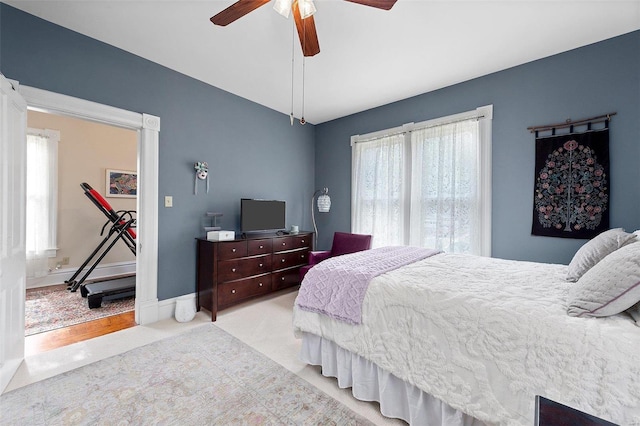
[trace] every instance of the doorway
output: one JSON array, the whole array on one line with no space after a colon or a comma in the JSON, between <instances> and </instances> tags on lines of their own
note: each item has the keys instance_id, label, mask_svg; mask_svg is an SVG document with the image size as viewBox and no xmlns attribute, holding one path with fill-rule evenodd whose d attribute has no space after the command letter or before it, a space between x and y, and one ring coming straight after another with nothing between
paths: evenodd
<instances>
[{"instance_id":1,"label":"doorway","mask_svg":"<svg viewBox=\"0 0 640 426\"><path fill-rule=\"evenodd\" d=\"M138 136L136 131L74 117L29 110L27 114L28 134L56 132L60 140L57 144L57 184L52 198L57 201L52 222L56 225L51 230L45 229L39 230L44 236L48 232L55 234L54 249L39 270L27 270L26 335L30 336L56 329L67 328L64 335L70 337L69 342L78 341L74 334L86 334L86 327L69 327L74 325L120 314L134 309L133 297L104 300L101 308L89 309L87 298L81 297L81 291L70 293L65 284L103 240L102 228L108 220L87 198L80 184L87 183L105 197L114 210L135 212L137 195L115 194L111 198L107 186L108 173L114 171L126 171L134 175L137 171L137 150ZM121 242L117 242L97 265L86 282L136 275L135 253ZM100 332L99 324L107 325L105 333L109 331L109 322L97 321L92 329L92 337ZM27 236L31 227L34 221L27 221ZM92 266L95 260L95 256L84 270ZM30 189L28 184L27 199L31 198ZM31 162L28 150L27 163Z\"/></svg>"},{"instance_id":2,"label":"doorway","mask_svg":"<svg viewBox=\"0 0 640 426\"><path fill-rule=\"evenodd\" d=\"M158 234L158 169L160 117L142 113L137 113L69 96L27 86L22 86L16 81L7 80L0 73L0 119L5 129L0 135L0 149L4 163L1 168L14 171L2 184L2 198L10 201L2 204L7 214L0 214L0 222L7 233L2 240L3 247L11 250L0 250L0 264L2 275L0 282L0 304L10 307L0 319L0 391L4 390L24 358L25 253L24 236L26 216L24 210L25 189L24 185L26 114L26 108L75 117L135 130L138 136L137 152L138 164L137 233L135 322L140 325L151 324L159 320L159 305L157 296Z\"/></svg>"},{"instance_id":3,"label":"doorway","mask_svg":"<svg viewBox=\"0 0 640 426\"><path fill-rule=\"evenodd\" d=\"M25 100L29 109L61 115L74 117L136 131L137 135L138 182L137 213L137 238L135 318L137 324L144 325L156 322L159 318L159 306L157 296L158 230L158 170L160 117L125 110L28 86L21 86L15 81L14 85Z\"/></svg>"}]
</instances>

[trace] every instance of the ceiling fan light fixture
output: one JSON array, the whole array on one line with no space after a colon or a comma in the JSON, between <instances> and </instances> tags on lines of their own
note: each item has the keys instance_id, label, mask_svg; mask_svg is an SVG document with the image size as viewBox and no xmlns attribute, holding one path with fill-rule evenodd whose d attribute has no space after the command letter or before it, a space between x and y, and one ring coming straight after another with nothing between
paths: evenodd
<instances>
[{"instance_id":1,"label":"ceiling fan light fixture","mask_svg":"<svg viewBox=\"0 0 640 426\"><path fill-rule=\"evenodd\" d=\"M276 12L283 16L283 17L288 18L290 14L293 0L275 0L275 2L273 8Z\"/></svg>"},{"instance_id":2,"label":"ceiling fan light fixture","mask_svg":"<svg viewBox=\"0 0 640 426\"><path fill-rule=\"evenodd\" d=\"M300 13L302 19L305 19L315 14L316 10L313 0L298 0L298 5Z\"/></svg>"}]
</instances>

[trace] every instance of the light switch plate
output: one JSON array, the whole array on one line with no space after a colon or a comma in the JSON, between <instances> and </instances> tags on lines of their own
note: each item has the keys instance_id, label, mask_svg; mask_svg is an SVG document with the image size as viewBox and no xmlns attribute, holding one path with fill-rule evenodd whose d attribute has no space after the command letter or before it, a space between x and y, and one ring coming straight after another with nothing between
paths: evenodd
<instances>
[{"instance_id":1,"label":"light switch plate","mask_svg":"<svg viewBox=\"0 0 640 426\"><path fill-rule=\"evenodd\" d=\"M164 199L164 206L169 208L172 207L173 207L173 197L171 196L165 196Z\"/></svg>"}]
</instances>

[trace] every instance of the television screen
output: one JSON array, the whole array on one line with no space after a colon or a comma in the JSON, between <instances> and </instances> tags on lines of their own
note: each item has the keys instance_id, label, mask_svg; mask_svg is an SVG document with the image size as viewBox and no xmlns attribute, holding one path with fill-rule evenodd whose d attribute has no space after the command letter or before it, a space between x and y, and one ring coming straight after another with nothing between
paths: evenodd
<instances>
[{"instance_id":1,"label":"television screen","mask_svg":"<svg viewBox=\"0 0 640 426\"><path fill-rule=\"evenodd\" d=\"M241 199L241 232L247 232L277 230L285 229L285 202L276 200Z\"/></svg>"}]
</instances>

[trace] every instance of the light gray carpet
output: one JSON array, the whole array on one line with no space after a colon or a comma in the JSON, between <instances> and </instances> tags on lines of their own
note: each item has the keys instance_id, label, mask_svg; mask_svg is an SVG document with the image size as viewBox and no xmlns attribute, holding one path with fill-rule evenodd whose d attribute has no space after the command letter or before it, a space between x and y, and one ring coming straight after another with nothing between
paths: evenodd
<instances>
[{"instance_id":1,"label":"light gray carpet","mask_svg":"<svg viewBox=\"0 0 640 426\"><path fill-rule=\"evenodd\" d=\"M214 325L209 323L179 336L168 338L7 393L0 397L0 425L233 425L370 425L371 423L278 364Z\"/></svg>"}]
</instances>

